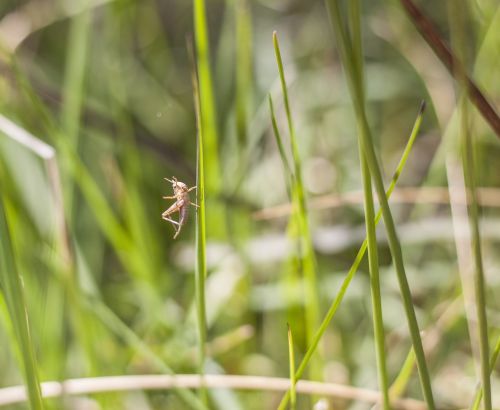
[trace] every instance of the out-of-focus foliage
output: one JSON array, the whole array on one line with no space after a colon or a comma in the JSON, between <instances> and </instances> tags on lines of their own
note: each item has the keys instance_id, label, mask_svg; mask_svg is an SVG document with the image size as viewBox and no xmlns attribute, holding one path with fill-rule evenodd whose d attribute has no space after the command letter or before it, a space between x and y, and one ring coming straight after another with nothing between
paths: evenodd
<instances>
[{"instance_id":1,"label":"out-of-focus foliage","mask_svg":"<svg viewBox=\"0 0 500 410\"><path fill-rule=\"evenodd\" d=\"M173 192L163 178L174 176L192 187L196 180L196 124L187 41L195 40L192 2L183 0L84 0L63 2L52 0L6 1L0 3L0 184L18 270L22 276L28 316L41 380L110 375L198 372L195 296L195 209L175 242L173 229L160 215L172 202L161 199ZM272 130L267 96L271 93L287 159L294 164L271 32L278 31L302 171L308 214L317 265L317 303L322 319L352 263L365 234L362 194L353 200L362 188L354 113L323 1L273 0L206 0L208 62L213 82L213 113L203 106L207 93L202 86L202 115L213 115L211 155L205 156L207 247L206 305L208 373L289 377L287 322L291 325L297 364L307 349L306 297L301 256L290 214L273 208L264 219L255 212L289 202L288 179ZM382 170L388 184L408 139L422 98L428 107L421 131L398 186L423 188L420 199L406 191L395 192L394 214L419 326L435 338L427 356L437 405L467 408L476 389L478 348L474 317L470 245L461 193L462 178L456 82L422 39L397 0L362 2L362 19L367 113ZM369 267L364 261L317 352L322 380L378 389L371 311ZM480 192L482 238L490 343L493 347L500 325L499 225L500 141L475 109L470 108L471 134L476 148L476 186L491 188ZM500 8L496 0L465 0L464 47L468 72L500 112ZM411 345L399 289L383 227L377 230L389 383L398 376ZM189 408L190 394L169 392L89 395L95 408ZM0 387L23 382L15 336L2 292L0 310ZM212 397L213 408L274 409L282 395L274 393L225 391ZM444 39L453 45L449 21L454 18L452 0L440 2L421 1L417 3L437 25ZM401 394L422 399L416 370ZM500 407L500 376L492 369L493 403ZM364 409L368 405L352 401L332 400L336 408ZM312 400L298 393L297 408L312 408ZM26 130L39 140L20 140ZM53 399L46 403L60 409L63 403ZM8 128L2 118L20 126ZM80 398L66 408L78 408ZM456 204L450 208L448 194Z\"/></svg>"}]
</instances>

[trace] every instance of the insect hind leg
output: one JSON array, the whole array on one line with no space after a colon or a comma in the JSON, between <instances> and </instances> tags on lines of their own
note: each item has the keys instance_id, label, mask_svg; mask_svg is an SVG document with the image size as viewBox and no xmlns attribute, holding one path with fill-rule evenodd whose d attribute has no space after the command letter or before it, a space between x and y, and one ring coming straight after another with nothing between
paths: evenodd
<instances>
[{"instance_id":1,"label":"insect hind leg","mask_svg":"<svg viewBox=\"0 0 500 410\"><path fill-rule=\"evenodd\" d=\"M162 215L162 218L167 221L171 223L175 231L174 237L173 238L175 239L179 233L180 231L181 226L180 223L172 219L167 216Z\"/></svg>"},{"instance_id":2,"label":"insect hind leg","mask_svg":"<svg viewBox=\"0 0 500 410\"><path fill-rule=\"evenodd\" d=\"M171 222L174 226L174 227L176 226L180 226L180 223L170 218L166 215L162 215L162 219L167 220L165 221Z\"/></svg>"},{"instance_id":3,"label":"insect hind leg","mask_svg":"<svg viewBox=\"0 0 500 410\"><path fill-rule=\"evenodd\" d=\"M176 239L179 234L181 230L179 226L178 230L177 228L176 231L173 237L173 239Z\"/></svg>"}]
</instances>

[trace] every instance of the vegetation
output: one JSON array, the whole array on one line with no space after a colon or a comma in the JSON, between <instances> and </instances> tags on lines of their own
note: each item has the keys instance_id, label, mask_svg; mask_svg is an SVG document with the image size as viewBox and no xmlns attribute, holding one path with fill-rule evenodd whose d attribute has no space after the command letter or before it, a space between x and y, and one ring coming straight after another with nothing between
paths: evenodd
<instances>
[{"instance_id":1,"label":"vegetation","mask_svg":"<svg viewBox=\"0 0 500 410\"><path fill-rule=\"evenodd\" d=\"M378 402L381 408L498 408L500 404L498 265L499 220L500 88L500 5L494 0L456 2L328 0L323 1L95 0L72 2L8 0L0 4L0 340L0 408L204 409L365 409ZM174 202L171 184L163 180L172 177L197 188L189 193L194 204L179 235L160 215ZM59 384L41 382L69 380L64 398ZM7 387L26 385L26 391Z\"/></svg>"}]
</instances>

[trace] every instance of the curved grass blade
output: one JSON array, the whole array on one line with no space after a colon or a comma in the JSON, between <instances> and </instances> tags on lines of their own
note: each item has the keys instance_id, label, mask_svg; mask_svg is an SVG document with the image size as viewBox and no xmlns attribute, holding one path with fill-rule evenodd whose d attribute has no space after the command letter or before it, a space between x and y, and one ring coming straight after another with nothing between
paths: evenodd
<instances>
[{"instance_id":1,"label":"curved grass blade","mask_svg":"<svg viewBox=\"0 0 500 410\"><path fill-rule=\"evenodd\" d=\"M18 271L12 245L10 233L5 213L3 197L0 197L0 286L3 292L19 347L22 364L31 408L35 410L40 410L44 408L40 388L37 365L32 340L30 334L25 297L24 294L22 280Z\"/></svg>"}]
</instances>

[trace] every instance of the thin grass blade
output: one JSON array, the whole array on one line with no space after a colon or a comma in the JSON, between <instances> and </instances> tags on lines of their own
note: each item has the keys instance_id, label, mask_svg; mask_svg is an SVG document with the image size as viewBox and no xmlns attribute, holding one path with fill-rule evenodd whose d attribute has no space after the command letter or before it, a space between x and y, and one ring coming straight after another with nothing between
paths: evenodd
<instances>
[{"instance_id":1,"label":"thin grass blade","mask_svg":"<svg viewBox=\"0 0 500 410\"><path fill-rule=\"evenodd\" d=\"M217 115L212 72L210 61L209 36L208 33L205 0L194 0L194 23L196 54L197 70L199 89L199 98L200 112L204 113L200 120L204 135L203 154L205 158L205 168L206 188L210 195L214 203L211 202L208 221L210 235L219 238L224 237L227 231L225 213L223 205L215 200L218 196L221 190L221 180L220 165L218 147L218 136Z\"/></svg>"},{"instance_id":2,"label":"thin grass blade","mask_svg":"<svg viewBox=\"0 0 500 410\"><path fill-rule=\"evenodd\" d=\"M288 329L288 344L289 358L290 380L291 384L290 388L291 398L290 403L291 401L291 410L295 410L296 406L296 392L295 387L296 383L295 374L295 363L294 352L293 337L290 325L287 323Z\"/></svg>"},{"instance_id":3,"label":"thin grass blade","mask_svg":"<svg viewBox=\"0 0 500 410\"><path fill-rule=\"evenodd\" d=\"M373 140L367 119L363 101L363 95L361 84L357 81L355 60L352 53L349 49L349 43L344 26L344 19L341 15L338 0L328 0L327 5L341 58L355 112L357 122L362 125L362 131L359 135L362 145L380 203L392 256L399 284L412 342L416 355L420 381L424 397L429 409L433 410L435 407L430 378L424 352L418 324L412 301L412 297L405 271L401 247L390 208L386 197L382 176L373 144Z\"/></svg>"},{"instance_id":4,"label":"thin grass blade","mask_svg":"<svg viewBox=\"0 0 500 410\"><path fill-rule=\"evenodd\" d=\"M273 42L280 78L289 132L294 170L293 176L292 197L292 201L296 208L295 212L300 239L301 254L302 260L302 268L305 281L305 305L306 327L307 344L310 345L314 336L315 330L319 324L319 298L317 286L317 272L315 256L310 230L305 196L305 192L302 179L302 168L289 101L288 93L278 39L276 31L273 34ZM321 364L319 360L314 365L311 371L314 378L321 378Z\"/></svg>"},{"instance_id":5,"label":"thin grass blade","mask_svg":"<svg viewBox=\"0 0 500 410\"><path fill-rule=\"evenodd\" d=\"M311 359L318 345L320 340L328 327L342 301L353 278L362 260L367 249L367 239L365 239L362 244L351 267L342 284L336 297L333 301L328 310L314 337L313 342L309 347L300 363L296 373L296 380L301 378ZM401 175L421 126L423 118L423 114L425 109L425 102L422 102L409 139L394 173L390 185L386 192L387 198L390 198ZM278 408L280 410L285 410L290 398L290 391L287 391L282 399ZM382 211L380 208L375 218L375 225L379 223L382 217Z\"/></svg>"},{"instance_id":6,"label":"thin grass blade","mask_svg":"<svg viewBox=\"0 0 500 410\"><path fill-rule=\"evenodd\" d=\"M197 129L197 204L198 206L196 216L196 244L195 293L198 324L198 332L199 370L200 374L204 374L206 355L206 333L207 331L205 297L205 281L207 273L206 258L205 191L205 178L204 159L205 155L204 146L204 124L202 120L202 103L201 103L196 61L192 49L191 45L188 41L188 48L192 63L192 83ZM200 391L200 397L205 405L208 399L206 389L202 388Z\"/></svg>"},{"instance_id":7,"label":"thin grass blade","mask_svg":"<svg viewBox=\"0 0 500 410\"><path fill-rule=\"evenodd\" d=\"M380 388L382 392L382 407L386 410L390 408L389 391L389 387L386 364L385 345L385 336L382 311L378 258L374 204L372 189L371 176L366 156L361 139L358 139L358 146L363 184L365 220L369 270L372 307L372 318L374 330L376 349L377 369ZM361 92L364 98L363 66L360 15L360 9L359 0L352 0L349 4L349 20L351 28L351 50L353 54L354 65L356 70L356 80L361 88ZM359 133L363 133L364 128L358 121L357 128Z\"/></svg>"},{"instance_id":8,"label":"thin grass blade","mask_svg":"<svg viewBox=\"0 0 500 410\"><path fill-rule=\"evenodd\" d=\"M33 343L30 334L26 303L21 276L17 269L17 265L12 245L11 237L4 207L3 197L0 197L0 286L3 292L19 347L21 363L27 387L29 400L31 408L35 410L40 410L44 408L41 393L38 374L38 370Z\"/></svg>"},{"instance_id":9,"label":"thin grass blade","mask_svg":"<svg viewBox=\"0 0 500 410\"><path fill-rule=\"evenodd\" d=\"M274 106L271 94L268 95L269 106L273 132L278 148L283 166L284 166L285 175L287 180L287 189L290 198L291 196L291 190L293 182L293 173L290 166L285 150L282 137L278 127L275 113Z\"/></svg>"},{"instance_id":10,"label":"thin grass blade","mask_svg":"<svg viewBox=\"0 0 500 410\"><path fill-rule=\"evenodd\" d=\"M492 373L496 365L498 358L500 354L500 337L499 337L496 344L494 349L493 350L492 356L490 360L490 374ZM482 399L483 397L484 391L482 385L477 389L472 405L470 407L471 410L478 410Z\"/></svg>"},{"instance_id":11,"label":"thin grass blade","mask_svg":"<svg viewBox=\"0 0 500 410\"><path fill-rule=\"evenodd\" d=\"M235 9L236 39L237 46L236 47L236 126L239 142L245 146L247 138L248 116L248 109L251 98L252 74L252 20L248 0L237 0L234 5Z\"/></svg>"}]
</instances>

